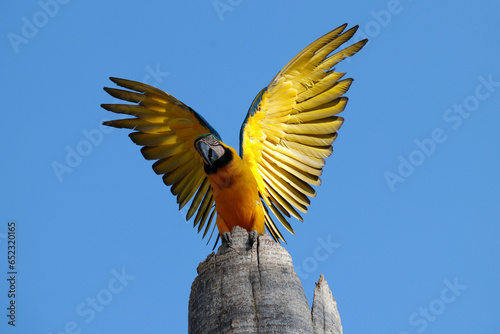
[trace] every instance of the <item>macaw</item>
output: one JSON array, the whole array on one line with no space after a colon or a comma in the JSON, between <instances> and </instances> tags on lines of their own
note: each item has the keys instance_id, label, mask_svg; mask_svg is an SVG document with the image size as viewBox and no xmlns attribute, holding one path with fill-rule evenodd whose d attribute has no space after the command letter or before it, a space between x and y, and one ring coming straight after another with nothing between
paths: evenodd
<instances>
[{"instance_id":1,"label":"macaw","mask_svg":"<svg viewBox=\"0 0 500 334\"><path fill-rule=\"evenodd\" d=\"M239 155L235 149L225 144L216 130L198 113L171 95L156 88L139 82L111 77L111 81L126 89L104 88L111 96L133 104L102 104L103 109L133 117L103 122L109 126L134 130L129 135L132 141L142 147L141 152L147 160L156 160L152 167L156 173L163 176L163 181L177 198L180 210L190 202L185 220L194 219L194 227L198 226L198 233L204 228L203 238L208 233L216 212L216 224L220 236L229 241L231 228L238 225L253 233L263 234L266 226L275 241L284 240L270 213L290 232L295 234L287 218L293 217L303 222L300 212L306 213L310 202L309 197L314 197L316 193L312 186L319 186L325 159L332 154L332 145L343 122L343 118L337 115L345 109L348 99L344 96L354 79L344 77L345 73L335 72L334 66L344 59L355 54L367 43L366 38L338 51L355 33L358 25L346 31L346 23L311 43L288 63L254 99L241 126Z\"/></svg>"}]
</instances>

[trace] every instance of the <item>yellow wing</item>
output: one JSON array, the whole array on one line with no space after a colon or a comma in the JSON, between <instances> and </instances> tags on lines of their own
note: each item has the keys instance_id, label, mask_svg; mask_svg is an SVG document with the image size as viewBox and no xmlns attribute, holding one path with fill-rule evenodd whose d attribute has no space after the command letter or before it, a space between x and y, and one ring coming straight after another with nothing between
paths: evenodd
<instances>
[{"instance_id":1,"label":"yellow wing","mask_svg":"<svg viewBox=\"0 0 500 334\"><path fill-rule=\"evenodd\" d=\"M147 160L157 160L153 165L153 170L158 174L163 176L163 181L170 189L173 195L177 196L177 201L180 210L192 199L185 220L189 220L195 213L194 226L198 225L198 232L206 225L203 237L209 230L215 211L214 201L210 185L203 168L203 160L194 147L194 142L197 137L203 134L212 133L220 140L219 134L196 112L169 94L148 85L133 81L115 78L109 78L116 84L127 89L104 88L111 96L134 104L106 104L100 105L105 109L116 113L129 115L134 117L104 122L103 124L118 128L127 128L135 131L129 135L133 142L142 146L141 152Z\"/></svg>"},{"instance_id":2,"label":"yellow wing","mask_svg":"<svg viewBox=\"0 0 500 334\"><path fill-rule=\"evenodd\" d=\"M343 118L336 115L343 111L348 99L342 96L349 88L353 79L342 79L345 73L336 73L333 67L342 60L355 54L366 44L367 40L360 41L339 51L335 51L353 36L358 27L356 26L344 32L346 23L315 41L294 57L256 97L249 110L240 132L240 153L244 161L250 168L257 180L260 195L264 203L290 232L294 233L286 218L292 216L302 221L299 211L305 213L310 203L309 197L313 197L317 194L311 185L320 186L320 176L327 157L332 153L332 145L343 122ZM265 217L265 224L275 240L284 239L266 208Z\"/></svg>"}]
</instances>

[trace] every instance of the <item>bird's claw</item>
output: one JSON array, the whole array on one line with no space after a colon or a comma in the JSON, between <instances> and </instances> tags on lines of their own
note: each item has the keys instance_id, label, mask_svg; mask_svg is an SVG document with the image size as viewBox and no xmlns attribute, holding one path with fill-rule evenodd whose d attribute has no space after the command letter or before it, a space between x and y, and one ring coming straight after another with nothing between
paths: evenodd
<instances>
[{"instance_id":1,"label":"bird's claw","mask_svg":"<svg viewBox=\"0 0 500 334\"><path fill-rule=\"evenodd\" d=\"M222 239L223 243L226 243L228 247L231 247L232 245L231 233L229 232L226 232L222 233Z\"/></svg>"},{"instance_id":2,"label":"bird's claw","mask_svg":"<svg viewBox=\"0 0 500 334\"><path fill-rule=\"evenodd\" d=\"M259 233L257 231L253 230L249 233L249 243L251 248L253 245L257 240L259 236Z\"/></svg>"}]
</instances>

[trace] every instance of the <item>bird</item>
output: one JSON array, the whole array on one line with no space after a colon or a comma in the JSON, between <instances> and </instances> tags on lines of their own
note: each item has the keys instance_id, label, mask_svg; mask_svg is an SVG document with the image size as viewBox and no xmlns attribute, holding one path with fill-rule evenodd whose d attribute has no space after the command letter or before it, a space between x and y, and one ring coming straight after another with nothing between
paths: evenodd
<instances>
[{"instance_id":1,"label":"bird","mask_svg":"<svg viewBox=\"0 0 500 334\"><path fill-rule=\"evenodd\" d=\"M206 237L212 225L209 241L217 227L218 232L216 245L220 237L230 244L230 232L234 226L244 227L249 233L252 241L267 229L276 242L286 242L274 219L292 234L296 234L288 220L292 217L303 222L302 213L307 213L311 198L317 196L313 186L319 186L325 161L332 153L332 145L344 120L339 114L345 109L348 99L345 95L352 83L353 78L344 78L345 73L335 72L335 66L343 60L352 56L362 49L368 40L364 39L348 46L342 46L356 34L358 25L346 30L348 24L343 24L311 43L291 60L253 100L240 129L240 141L239 152L223 142L218 132L197 112L171 95L155 87L135 81L110 76L110 80L121 88L103 88L108 94L127 103L101 104L103 109L129 117L102 122L107 126L132 130L128 137L136 144L142 146L141 151L145 159L155 161L152 166L155 173L162 176L163 181L177 199L180 211L189 204L186 216L187 222L194 217L193 226Z\"/></svg>"}]
</instances>

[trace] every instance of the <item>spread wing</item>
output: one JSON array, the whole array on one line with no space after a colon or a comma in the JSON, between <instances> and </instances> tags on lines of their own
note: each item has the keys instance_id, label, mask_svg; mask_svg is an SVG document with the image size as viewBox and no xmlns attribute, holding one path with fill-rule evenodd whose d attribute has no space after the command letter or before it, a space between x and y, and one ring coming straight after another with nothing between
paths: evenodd
<instances>
[{"instance_id":1,"label":"spread wing","mask_svg":"<svg viewBox=\"0 0 500 334\"><path fill-rule=\"evenodd\" d=\"M256 97L249 110L240 132L240 153L244 162L249 166L256 178L261 198L265 205L290 232L294 233L286 218L292 216L302 221L301 212L306 213L310 202L309 197L314 197L316 193L312 186L320 186L320 177L326 159L332 152L332 145L343 122L343 118L336 115L344 110L348 99L342 96L349 88L353 79L343 79L344 73L336 73L333 67L344 59L353 55L365 45L368 40L363 40L340 50L336 50L354 35L358 27L356 26L344 32L346 23L315 41L294 57ZM265 224L275 240L284 239L266 208L265 217Z\"/></svg>"},{"instance_id":2,"label":"spread wing","mask_svg":"<svg viewBox=\"0 0 500 334\"><path fill-rule=\"evenodd\" d=\"M188 221L195 213L194 226L198 226L198 233L205 225L204 237L211 226L215 211L214 201L209 181L204 171L202 158L196 151L194 147L194 140L202 134L211 133L220 139L219 134L196 112L169 94L151 86L133 81L115 78L110 78L114 83L126 89L104 88L107 93L114 97L133 104L106 104L100 105L105 109L120 114L124 114L133 117L105 122L103 124L118 128L126 128L134 131L129 135L133 142L142 146L141 152L147 160L156 160L152 169L159 175L163 175L163 181L177 198L180 210L192 199L186 217Z\"/></svg>"}]
</instances>

